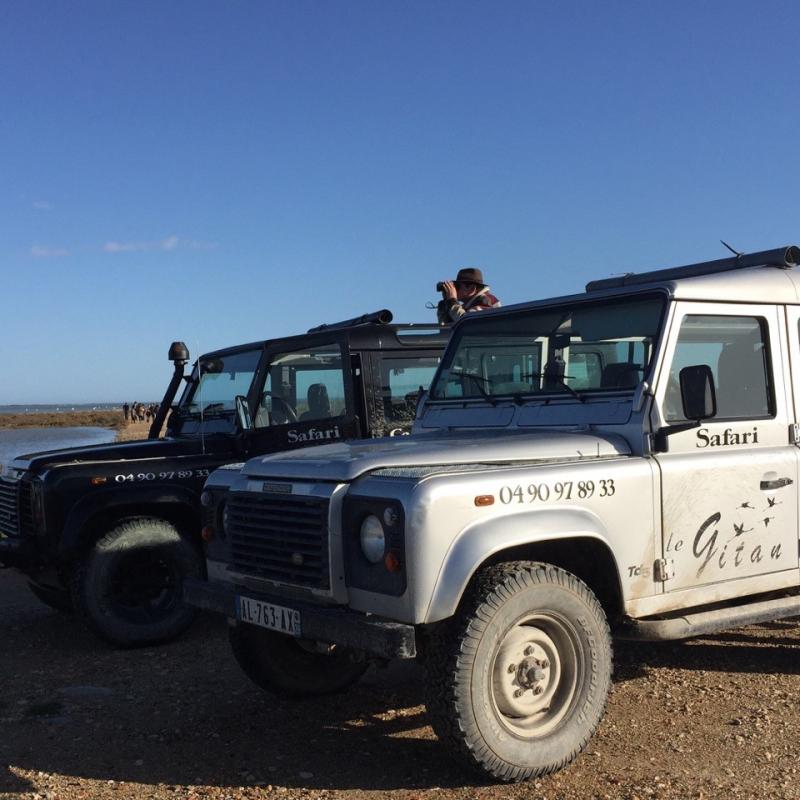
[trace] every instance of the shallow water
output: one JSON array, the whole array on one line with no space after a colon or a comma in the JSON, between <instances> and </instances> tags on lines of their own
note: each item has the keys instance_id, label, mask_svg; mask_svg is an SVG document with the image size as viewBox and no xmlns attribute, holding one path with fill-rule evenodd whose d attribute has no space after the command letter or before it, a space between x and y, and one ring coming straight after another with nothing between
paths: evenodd
<instances>
[{"instance_id":1,"label":"shallow water","mask_svg":"<svg viewBox=\"0 0 800 800\"><path fill-rule=\"evenodd\" d=\"M19 455L62 448L113 442L117 433L110 429L87 427L50 428L21 428L0 430L0 463L4 464Z\"/></svg>"}]
</instances>

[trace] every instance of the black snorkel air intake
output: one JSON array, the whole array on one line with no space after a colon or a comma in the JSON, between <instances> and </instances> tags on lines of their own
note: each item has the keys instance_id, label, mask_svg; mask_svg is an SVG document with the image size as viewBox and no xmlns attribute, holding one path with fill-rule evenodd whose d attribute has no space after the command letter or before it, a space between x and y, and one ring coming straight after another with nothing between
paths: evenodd
<instances>
[{"instance_id":1,"label":"black snorkel air intake","mask_svg":"<svg viewBox=\"0 0 800 800\"><path fill-rule=\"evenodd\" d=\"M391 311L387 309L377 311L339 322L319 325L310 329L306 332L311 333L363 324L387 324L391 323L393 319L393 315Z\"/></svg>"},{"instance_id":2,"label":"black snorkel air intake","mask_svg":"<svg viewBox=\"0 0 800 800\"><path fill-rule=\"evenodd\" d=\"M167 358L174 363L174 372L158 410L149 430L148 439L158 439L164 421L170 408L183 378L185 366L188 362L190 357L189 350L183 342L176 341L171 344Z\"/></svg>"}]
</instances>

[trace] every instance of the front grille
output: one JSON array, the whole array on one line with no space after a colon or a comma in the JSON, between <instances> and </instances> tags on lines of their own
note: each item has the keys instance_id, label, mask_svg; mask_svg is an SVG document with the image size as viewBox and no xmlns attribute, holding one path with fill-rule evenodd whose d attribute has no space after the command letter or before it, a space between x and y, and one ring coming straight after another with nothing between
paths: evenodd
<instances>
[{"instance_id":1,"label":"front grille","mask_svg":"<svg viewBox=\"0 0 800 800\"><path fill-rule=\"evenodd\" d=\"M18 488L20 484L18 481L10 481L0 477L0 532L10 537L17 537L20 535L19 515L19 493Z\"/></svg>"},{"instance_id":2,"label":"front grille","mask_svg":"<svg viewBox=\"0 0 800 800\"><path fill-rule=\"evenodd\" d=\"M21 480L19 483L19 520L20 534L27 535L33 534L34 530L34 521L33 510L31 501L32 491L32 483L28 480Z\"/></svg>"},{"instance_id":3,"label":"front grille","mask_svg":"<svg viewBox=\"0 0 800 800\"><path fill-rule=\"evenodd\" d=\"M227 502L227 519L226 532L230 541L231 565L237 571L284 583L322 589L330 588L328 549L328 499L303 496L289 496L232 492Z\"/></svg>"}]
</instances>

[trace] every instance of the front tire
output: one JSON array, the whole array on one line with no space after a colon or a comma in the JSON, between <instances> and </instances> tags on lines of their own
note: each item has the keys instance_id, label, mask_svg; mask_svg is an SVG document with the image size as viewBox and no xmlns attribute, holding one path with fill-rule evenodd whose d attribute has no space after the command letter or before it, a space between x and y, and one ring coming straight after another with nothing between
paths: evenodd
<instances>
[{"instance_id":1,"label":"front tire","mask_svg":"<svg viewBox=\"0 0 800 800\"><path fill-rule=\"evenodd\" d=\"M327 653L314 651L314 644L250 625L240 624L229 628L229 639L234 656L245 674L259 687L277 696L300 697L310 697L340 692L357 682L368 666L365 661L354 660L354 654L347 649L334 647Z\"/></svg>"},{"instance_id":2,"label":"front tire","mask_svg":"<svg viewBox=\"0 0 800 800\"><path fill-rule=\"evenodd\" d=\"M454 757L469 769L502 781L518 781L550 773L570 763L585 747L603 716L610 687L612 665L611 642L606 616L592 591L574 575L551 565L529 562L516 562L486 568L476 576L456 617L442 624L431 640L426 666L426 702L434 730Z\"/></svg>"},{"instance_id":3,"label":"front tire","mask_svg":"<svg viewBox=\"0 0 800 800\"><path fill-rule=\"evenodd\" d=\"M96 542L80 563L73 576L72 591L73 604L86 623L99 636L118 647L134 647L166 642L181 634L193 621L197 611L183 602L182 583L185 577L203 577L205 567L201 552L169 522L155 518L138 518L122 521Z\"/></svg>"}]
</instances>

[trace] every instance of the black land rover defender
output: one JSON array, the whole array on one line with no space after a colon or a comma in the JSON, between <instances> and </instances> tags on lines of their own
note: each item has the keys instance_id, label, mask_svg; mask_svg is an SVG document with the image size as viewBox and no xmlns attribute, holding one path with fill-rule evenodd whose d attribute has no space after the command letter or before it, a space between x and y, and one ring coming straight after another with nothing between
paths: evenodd
<instances>
[{"instance_id":1,"label":"black land rover defender","mask_svg":"<svg viewBox=\"0 0 800 800\"><path fill-rule=\"evenodd\" d=\"M261 454L339 440L404 434L411 428L417 397L432 378L450 331L433 325L391 324L392 313L384 311L310 330L307 334L238 346L201 355L190 376L182 376L190 355L181 342L169 348L175 371L147 440L21 455L0 472L0 564L18 568L27 574L32 591L48 605L61 610L75 609L98 635L118 646L134 646L167 641L186 629L196 612L182 601L182 578L205 576L199 495L210 472L221 465ZM178 404L172 405L182 381L187 382ZM166 418L166 433L159 437Z\"/></svg>"}]
</instances>

